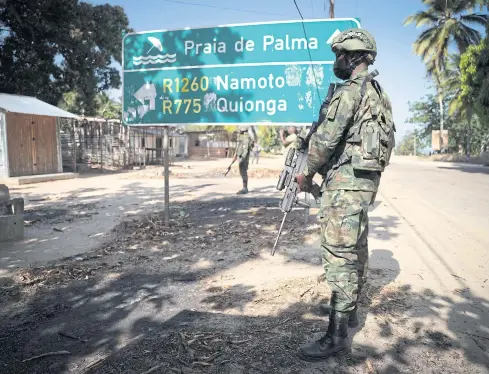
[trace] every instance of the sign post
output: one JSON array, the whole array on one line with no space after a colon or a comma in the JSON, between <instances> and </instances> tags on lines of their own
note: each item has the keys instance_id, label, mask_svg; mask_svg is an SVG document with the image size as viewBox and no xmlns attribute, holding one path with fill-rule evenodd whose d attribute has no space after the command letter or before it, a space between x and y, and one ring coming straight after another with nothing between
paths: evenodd
<instances>
[{"instance_id":1,"label":"sign post","mask_svg":"<svg viewBox=\"0 0 489 374\"><path fill-rule=\"evenodd\" d=\"M169 141L168 136L168 127L164 127L163 152L164 150L164 206L165 208L164 213L165 224L168 228L170 224L169 196L169 149L168 145Z\"/></svg>"},{"instance_id":2,"label":"sign post","mask_svg":"<svg viewBox=\"0 0 489 374\"><path fill-rule=\"evenodd\" d=\"M345 29L360 27L359 21L353 18L343 19L338 18L255 23L203 28L139 32L127 34L123 40L123 124L130 126L165 126L164 141L165 223L169 225L169 189L168 126L187 125L244 125L307 126L317 119L319 110L330 83L337 82L332 70L335 57L330 47L334 37Z\"/></svg>"}]
</instances>

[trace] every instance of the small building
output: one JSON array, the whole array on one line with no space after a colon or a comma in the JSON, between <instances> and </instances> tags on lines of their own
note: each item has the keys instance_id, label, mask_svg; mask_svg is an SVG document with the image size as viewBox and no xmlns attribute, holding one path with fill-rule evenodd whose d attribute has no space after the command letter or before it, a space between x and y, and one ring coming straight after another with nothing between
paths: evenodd
<instances>
[{"instance_id":1,"label":"small building","mask_svg":"<svg viewBox=\"0 0 489 374\"><path fill-rule=\"evenodd\" d=\"M237 143L237 133L229 134L224 130L207 130L205 131L197 131L187 132L188 138L188 153L189 157L200 158L221 158L232 157L236 149Z\"/></svg>"},{"instance_id":2,"label":"small building","mask_svg":"<svg viewBox=\"0 0 489 374\"><path fill-rule=\"evenodd\" d=\"M0 178L6 178L32 176L39 176L63 172L60 133L60 118L78 118L78 116L46 103L33 97L7 94L0 93Z\"/></svg>"},{"instance_id":3,"label":"small building","mask_svg":"<svg viewBox=\"0 0 489 374\"><path fill-rule=\"evenodd\" d=\"M129 142L134 148L134 154L144 158L144 164L147 165L163 164L163 149L164 127L142 127L134 126L130 128L129 137ZM170 160L174 160L176 158L184 158L188 157L188 138L187 134L182 134L171 128L168 135L168 144Z\"/></svg>"}]
</instances>

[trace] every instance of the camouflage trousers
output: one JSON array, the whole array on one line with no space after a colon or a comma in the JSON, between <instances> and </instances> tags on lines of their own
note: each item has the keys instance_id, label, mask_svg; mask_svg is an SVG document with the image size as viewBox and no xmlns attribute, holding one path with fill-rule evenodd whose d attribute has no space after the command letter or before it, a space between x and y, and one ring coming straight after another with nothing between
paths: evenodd
<instances>
[{"instance_id":1,"label":"camouflage trousers","mask_svg":"<svg viewBox=\"0 0 489 374\"><path fill-rule=\"evenodd\" d=\"M331 291L337 293L335 310L340 313L347 313L355 309L358 301L358 296L366 281L368 258L368 208L375 197L375 193L366 191L335 190L331 191L324 191L322 196L320 213L322 258L326 279Z\"/></svg>"},{"instance_id":2,"label":"camouflage trousers","mask_svg":"<svg viewBox=\"0 0 489 374\"><path fill-rule=\"evenodd\" d=\"M247 157L245 157L239 160L239 171L242 178L243 183L247 183L248 181L248 174L247 174L249 163L249 156Z\"/></svg>"}]
</instances>

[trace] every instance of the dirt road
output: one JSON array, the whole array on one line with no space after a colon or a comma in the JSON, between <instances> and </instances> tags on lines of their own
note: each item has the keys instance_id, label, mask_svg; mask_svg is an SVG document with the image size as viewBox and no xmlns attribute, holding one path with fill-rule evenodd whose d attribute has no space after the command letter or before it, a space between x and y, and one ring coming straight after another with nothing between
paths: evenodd
<instances>
[{"instance_id":1,"label":"dirt road","mask_svg":"<svg viewBox=\"0 0 489 374\"><path fill-rule=\"evenodd\" d=\"M268 254L282 215L276 208L278 196L274 188L281 159L260 160L261 166L252 166L251 193L246 196L235 196L241 184L236 172L224 179L218 175L227 162L193 163L172 169L172 228L165 228L157 211L162 209L162 179L153 171L89 178L30 186L12 191L28 198L31 221L26 241L0 248L2 307L0 311L0 373L143 373L152 369L153 373L489 373L489 168L432 163L397 157L386 172L375 204L371 207L369 285L362 298L361 325L354 333L352 355L313 365L299 360L294 353L299 345L324 331L324 318L317 314L317 304L329 295L321 277L322 271L318 248L318 229L313 210L306 226L302 210L294 211L287 223L276 257ZM22 361L51 351L59 354Z\"/></svg>"}]
</instances>

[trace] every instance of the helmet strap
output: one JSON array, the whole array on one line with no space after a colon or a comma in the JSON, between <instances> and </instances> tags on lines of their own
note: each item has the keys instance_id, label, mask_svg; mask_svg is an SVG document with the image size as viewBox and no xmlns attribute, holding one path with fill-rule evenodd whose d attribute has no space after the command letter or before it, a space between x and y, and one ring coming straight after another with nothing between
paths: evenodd
<instances>
[{"instance_id":1,"label":"helmet strap","mask_svg":"<svg viewBox=\"0 0 489 374\"><path fill-rule=\"evenodd\" d=\"M354 52L347 55L348 59L348 68L351 74L353 70L363 62L367 62L367 54L363 52Z\"/></svg>"}]
</instances>

